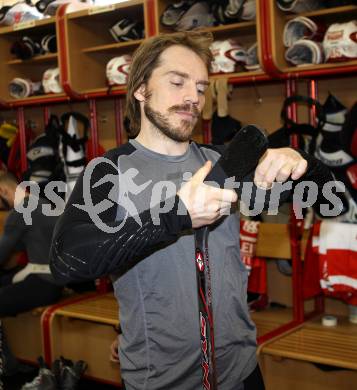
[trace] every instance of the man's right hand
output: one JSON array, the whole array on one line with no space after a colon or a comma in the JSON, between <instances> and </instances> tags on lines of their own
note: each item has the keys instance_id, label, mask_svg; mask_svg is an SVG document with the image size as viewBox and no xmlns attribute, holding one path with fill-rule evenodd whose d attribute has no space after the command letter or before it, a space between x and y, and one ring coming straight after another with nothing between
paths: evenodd
<instances>
[{"instance_id":1,"label":"man's right hand","mask_svg":"<svg viewBox=\"0 0 357 390\"><path fill-rule=\"evenodd\" d=\"M204 184L204 180L212 168L212 161L207 161L193 176L188 182L184 184L177 194L183 202L189 213L192 223L192 228L197 228L211 224L224 215L228 215L230 211L231 205L237 201L237 195L234 190L222 189Z\"/></svg>"}]
</instances>

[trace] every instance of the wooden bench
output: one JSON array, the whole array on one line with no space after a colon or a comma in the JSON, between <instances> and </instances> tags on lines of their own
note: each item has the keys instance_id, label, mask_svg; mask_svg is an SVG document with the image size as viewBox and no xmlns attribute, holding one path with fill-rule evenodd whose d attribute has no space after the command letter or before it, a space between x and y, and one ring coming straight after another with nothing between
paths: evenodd
<instances>
[{"instance_id":1,"label":"wooden bench","mask_svg":"<svg viewBox=\"0 0 357 390\"><path fill-rule=\"evenodd\" d=\"M251 313L251 317L256 326L257 330L257 338L277 328L282 325L287 323L292 320L292 308L269 308L262 311L256 312Z\"/></svg>"},{"instance_id":2,"label":"wooden bench","mask_svg":"<svg viewBox=\"0 0 357 390\"><path fill-rule=\"evenodd\" d=\"M72 301L73 299L78 298L78 294L73 294L69 295L67 292L59 302L53 305L34 308L33 310L19 314L13 317L7 317L2 319L5 334L11 350L16 357L21 360L28 363L37 363L37 358L44 354L42 330L42 323L41 319L44 312L54 306L65 304Z\"/></svg>"},{"instance_id":3,"label":"wooden bench","mask_svg":"<svg viewBox=\"0 0 357 390\"><path fill-rule=\"evenodd\" d=\"M301 325L263 344L259 350L260 360L268 389L289 388L289 390L302 389L306 390L339 389L353 389L357 387L357 326L349 322L347 317L339 316L337 327L326 327L321 324L321 317L316 318ZM341 371L323 371L311 363L321 364L346 369Z\"/></svg>"},{"instance_id":4,"label":"wooden bench","mask_svg":"<svg viewBox=\"0 0 357 390\"><path fill-rule=\"evenodd\" d=\"M51 307L42 314L42 326L45 354L46 361L52 361L62 355L66 358L77 361L81 359L87 362L88 366L86 373L87 377L106 383L117 385L121 385L120 365L110 362L109 358L110 352L109 347L116 337L119 326L118 309L117 301L111 292L107 294L97 294L79 298L75 301L56 307Z\"/></svg>"}]
</instances>

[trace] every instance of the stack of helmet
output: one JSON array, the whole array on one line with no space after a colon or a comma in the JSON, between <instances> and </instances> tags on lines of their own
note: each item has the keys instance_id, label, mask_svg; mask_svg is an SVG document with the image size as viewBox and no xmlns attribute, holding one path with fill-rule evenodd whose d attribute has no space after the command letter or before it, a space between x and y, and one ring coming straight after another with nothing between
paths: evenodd
<instances>
[{"instance_id":1,"label":"stack of helmet","mask_svg":"<svg viewBox=\"0 0 357 390\"><path fill-rule=\"evenodd\" d=\"M106 67L106 75L108 83L110 87L117 85L126 85L132 59L131 55L127 54L112 58L108 63Z\"/></svg>"},{"instance_id":2,"label":"stack of helmet","mask_svg":"<svg viewBox=\"0 0 357 390\"><path fill-rule=\"evenodd\" d=\"M290 63L297 66L311 64L318 64L326 62L336 62L357 59L357 20L344 23L335 23L326 28L323 24L317 23L311 19L303 16L299 16L288 21L285 26L283 36L284 44L287 48L285 55L286 60Z\"/></svg>"},{"instance_id":3,"label":"stack of helmet","mask_svg":"<svg viewBox=\"0 0 357 390\"><path fill-rule=\"evenodd\" d=\"M21 1L16 3L11 6L3 6L0 10L0 26L11 26L15 24L20 23L28 22L34 20L38 20L44 18L43 14L39 12L35 6L30 3L25 1Z\"/></svg>"},{"instance_id":4,"label":"stack of helmet","mask_svg":"<svg viewBox=\"0 0 357 390\"><path fill-rule=\"evenodd\" d=\"M116 42L127 42L127 41L143 39L145 34L144 31L144 25L142 21L136 21L132 19L128 18L122 18L110 28L110 32Z\"/></svg>"},{"instance_id":5,"label":"stack of helmet","mask_svg":"<svg viewBox=\"0 0 357 390\"><path fill-rule=\"evenodd\" d=\"M301 65L316 64L327 62L336 62L357 59L357 20L354 20L342 23L335 23L331 25L327 29L324 25L304 16L299 16L286 23L284 30L284 44L287 48L285 55L287 62L297 66ZM298 13L311 11L321 8L326 8L339 6L356 3L352 0L334 0L330 1L318 0L276 0L277 6L284 12Z\"/></svg>"},{"instance_id":6,"label":"stack of helmet","mask_svg":"<svg viewBox=\"0 0 357 390\"><path fill-rule=\"evenodd\" d=\"M31 58L35 56L50 53L57 53L57 42L55 34L47 34L38 42L28 36L24 36L14 42L11 46L10 51L13 55L22 60L26 60Z\"/></svg>"},{"instance_id":7,"label":"stack of helmet","mask_svg":"<svg viewBox=\"0 0 357 390\"><path fill-rule=\"evenodd\" d=\"M285 53L285 57L288 62L294 65L320 64L324 62L324 55L322 42L324 35L325 29L324 25L318 24L306 17L303 16L299 16L288 21L285 26L283 36L284 44L287 49Z\"/></svg>"},{"instance_id":8,"label":"stack of helmet","mask_svg":"<svg viewBox=\"0 0 357 390\"><path fill-rule=\"evenodd\" d=\"M256 15L256 0L205 0L181 0L175 1L166 8L160 18L160 21L163 26L168 27L177 31L186 31L196 29L202 27L208 27L216 25L234 23L240 21L254 20Z\"/></svg>"},{"instance_id":9,"label":"stack of helmet","mask_svg":"<svg viewBox=\"0 0 357 390\"><path fill-rule=\"evenodd\" d=\"M210 46L213 56L213 60L211 64L211 73L215 74L220 73L232 73L236 71L239 66L251 71L256 70L260 68L258 57L257 43L255 43L247 49L242 46L234 39L226 39L228 40L214 41Z\"/></svg>"},{"instance_id":10,"label":"stack of helmet","mask_svg":"<svg viewBox=\"0 0 357 390\"><path fill-rule=\"evenodd\" d=\"M60 83L60 75L59 68L55 67L46 70L43 74L42 81L34 82L29 79L17 77L12 80L9 84L9 93L11 97L17 99L21 99L29 97L35 95L54 93L59 93L64 92Z\"/></svg>"}]
</instances>

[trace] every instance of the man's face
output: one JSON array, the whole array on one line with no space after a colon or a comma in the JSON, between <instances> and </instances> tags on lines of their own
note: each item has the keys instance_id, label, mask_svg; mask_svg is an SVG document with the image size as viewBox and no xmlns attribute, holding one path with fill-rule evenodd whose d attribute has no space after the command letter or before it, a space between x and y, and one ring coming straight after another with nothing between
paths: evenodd
<instances>
[{"instance_id":1,"label":"man's face","mask_svg":"<svg viewBox=\"0 0 357 390\"><path fill-rule=\"evenodd\" d=\"M175 45L165 50L161 55L160 65L154 70L146 88L145 95L144 112L149 121L160 131L172 140L179 142L185 142L190 139L194 128L204 105L205 99L205 91L208 85L208 73L205 65L199 56L189 49L181 46Z\"/></svg>"}]
</instances>

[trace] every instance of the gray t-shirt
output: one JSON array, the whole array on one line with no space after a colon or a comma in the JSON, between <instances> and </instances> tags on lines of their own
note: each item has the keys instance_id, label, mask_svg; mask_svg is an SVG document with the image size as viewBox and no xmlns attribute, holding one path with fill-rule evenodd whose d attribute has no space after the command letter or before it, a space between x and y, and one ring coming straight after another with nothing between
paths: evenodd
<instances>
[{"instance_id":1,"label":"gray t-shirt","mask_svg":"<svg viewBox=\"0 0 357 390\"><path fill-rule=\"evenodd\" d=\"M123 332L120 338L120 358L122 375L128 390L196 390L202 388L202 372L200 364L200 334L199 329L197 287L194 257L195 250L193 232L189 230L182 233L176 241L166 244L146 257L122 276L113 279L115 294L119 302L121 327ZM232 214L211 229L209 236L209 250L212 285L216 361L219 390L237 390L244 379L252 372L256 365L256 329L250 318L246 301L247 281L247 271L240 259L239 240L239 227L236 215ZM214 162L218 160L219 154L214 150L191 143L186 153L180 156L169 156L156 153L145 148L133 139L132 141L135 151L130 154L119 157L119 166L121 173L134 168L134 182L138 186L146 189L129 197L129 204L134 204L138 213L153 207L150 202L153 187L158 181L167 180L179 186L185 172L195 173L203 164L206 158ZM116 219L121 220L125 215L125 209L119 206Z\"/></svg>"}]
</instances>

